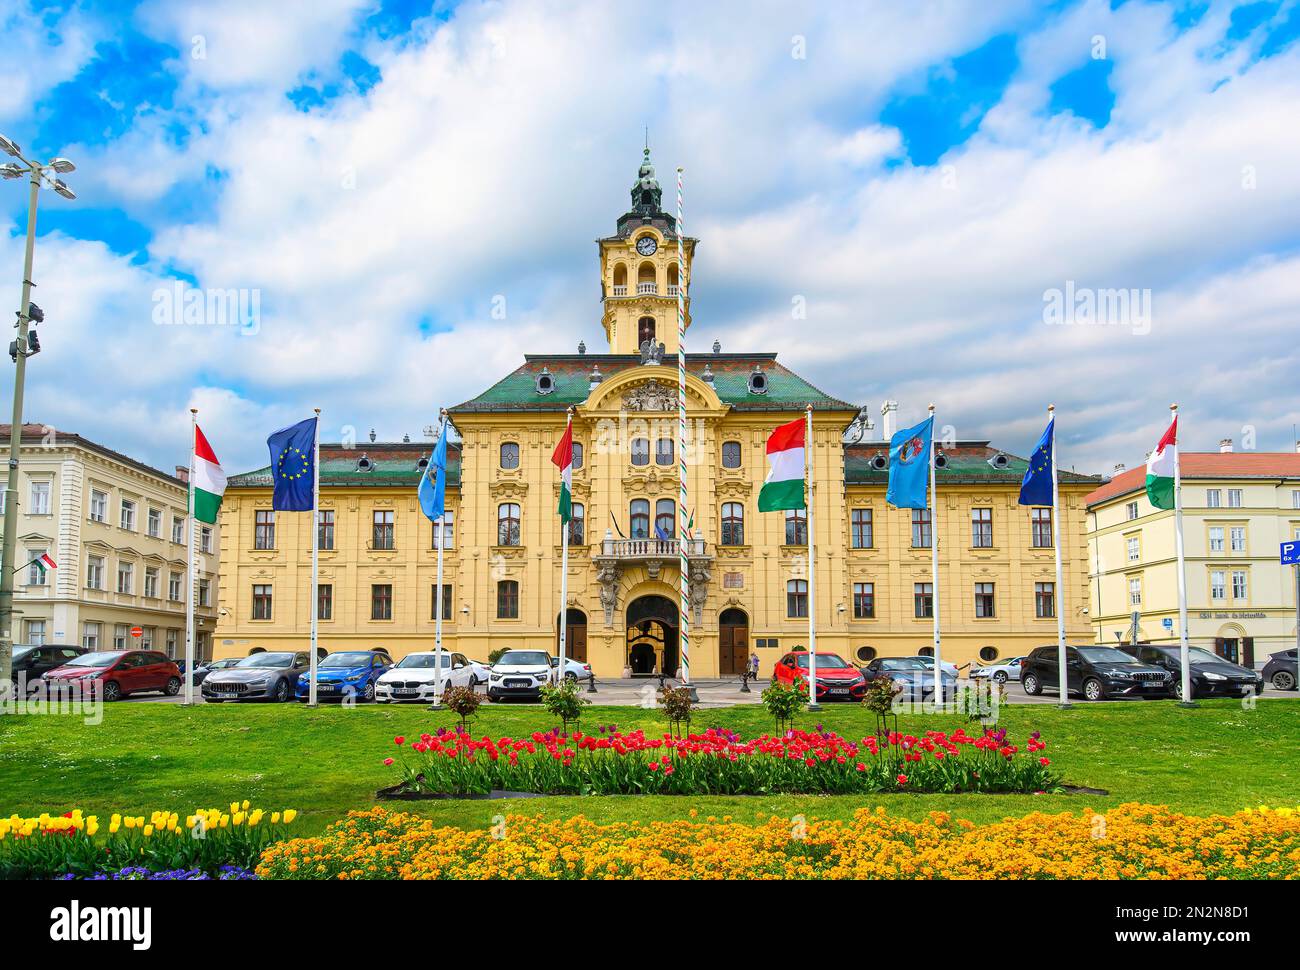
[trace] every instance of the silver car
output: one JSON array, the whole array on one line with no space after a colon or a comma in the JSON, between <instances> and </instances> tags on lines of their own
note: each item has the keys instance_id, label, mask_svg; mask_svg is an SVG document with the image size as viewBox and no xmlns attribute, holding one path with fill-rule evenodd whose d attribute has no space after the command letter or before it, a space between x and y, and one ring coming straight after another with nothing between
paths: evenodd
<instances>
[{"instance_id":1,"label":"silver car","mask_svg":"<svg viewBox=\"0 0 1300 970\"><path fill-rule=\"evenodd\" d=\"M207 702L260 700L276 702L285 702L292 698L299 678L309 670L309 654L305 652L260 652L241 659L235 666L212 672L201 684L201 696Z\"/></svg>"}]
</instances>

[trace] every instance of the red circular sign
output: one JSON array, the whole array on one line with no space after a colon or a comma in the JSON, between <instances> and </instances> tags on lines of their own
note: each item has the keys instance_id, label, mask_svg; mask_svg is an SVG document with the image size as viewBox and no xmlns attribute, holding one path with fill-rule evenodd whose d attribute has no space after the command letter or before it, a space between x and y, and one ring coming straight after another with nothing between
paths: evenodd
<instances>
[{"instance_id":1,"label":"red circular sign","mask_svg":"<svg viewBox=\"0 0 1300 970\"><path fill-rule=\"evenodd\" d=\"M142 627L136 626L130 630L131 637L136 638L142 638L143 634L143 630Z\"/></svg>"}]
</instances>

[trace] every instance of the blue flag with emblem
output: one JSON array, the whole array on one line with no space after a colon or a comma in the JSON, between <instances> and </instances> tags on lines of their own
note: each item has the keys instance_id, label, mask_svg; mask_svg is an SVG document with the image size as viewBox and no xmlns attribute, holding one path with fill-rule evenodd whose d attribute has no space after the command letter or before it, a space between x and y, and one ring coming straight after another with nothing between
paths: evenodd
<instances>
[{"instance_id":1,"label":"blue flag with emblem","mask_svg":"<svg viewBox=\"0 0 1300 970\"><path fill-rule=\"evenodd\" d=\"M932 448L933 415L919 424L894 434L890 441L888 481L886 501L897 508L928 509L927 495Z\"/></svg>"},{"instance_id":2,"label":"blue flag with emblem","mask_svg":"<svg viewBox=\"0 0 1300 970\"><path fill-rule=\"evenodd\" d=\"M274 487L273 498L273 509L279 511L311 511L314 506L314 471L317 418L310 418L275 432L268 438Z\"/></svg>"},{"instance_id":3,"label":"blue flag with emblem","mask_svg":"<svg viewBox=\"0 0 1300 970\"><path fill-rule=\"evenodd\" d=\"M426 517L435 522L445 514L445 501L447 446L447 422L444 417L441 425L439 437L425 472L420 481L418 492L419 504Z\"/></svg>"},{"instance_id":4,"label":"blue flag with emblem","mask_svg":"<svg viewBox=\"0 0 1300 970\"><path fill-rule=\"evenodd\" d=\"M1053 506L1053 490L1052 471L1054 440L1054 416L1049 422L1030 458L1020 491L1019 504L1031 506Z\"/></svg>"}]
</instances>

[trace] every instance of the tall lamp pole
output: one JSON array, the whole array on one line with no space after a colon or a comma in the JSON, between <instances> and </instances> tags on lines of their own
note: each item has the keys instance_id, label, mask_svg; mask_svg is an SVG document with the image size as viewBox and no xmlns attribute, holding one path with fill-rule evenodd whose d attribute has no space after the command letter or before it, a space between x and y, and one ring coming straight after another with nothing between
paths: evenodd
<instances>
[{"instance_id":1,"label":"tall lamp pole","mask_svg":"<svg viewBox=\"0 0 1300 970\"><path fill-rule=\"evenodd\" d=\"M3 551L0 557L0 696L11 689L14 624L13 596L17 530L17 501L18 471L23 425L23 402L26 359L41 350L34 331L29 332L29 324L44 319L39 310L30 302L38 193L43 182L53 188L58 195L70 200L76 198L75 194L55 173L62 175L76 170L74 164L65 158L57 157L44 164L32 161L23 156L21 148L7 137L0 135L0 151L16 160L0 164L0 176L7 181L29 176L30 189L20 306L17 312L16 335L11 350L16 366L3 525Z\"/></svg>"}]
</instances>

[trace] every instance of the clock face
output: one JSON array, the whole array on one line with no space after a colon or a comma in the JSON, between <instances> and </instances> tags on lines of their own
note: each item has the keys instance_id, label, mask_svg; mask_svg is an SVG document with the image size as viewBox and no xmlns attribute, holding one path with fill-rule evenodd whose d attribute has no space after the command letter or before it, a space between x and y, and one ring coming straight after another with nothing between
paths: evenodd
<instances>
[{"instance_id":1,"label":"clock face","mask_svg":"<svg viewBox=\"0 0 1300 970\"><path fill-rule=\"evenodd\" d=\"M644 256L649 256L654 254L657 250L657 243L654 237L650 236L646 236L639 238L636 244L636 251Z\"/></svg>"}]
</instances>

